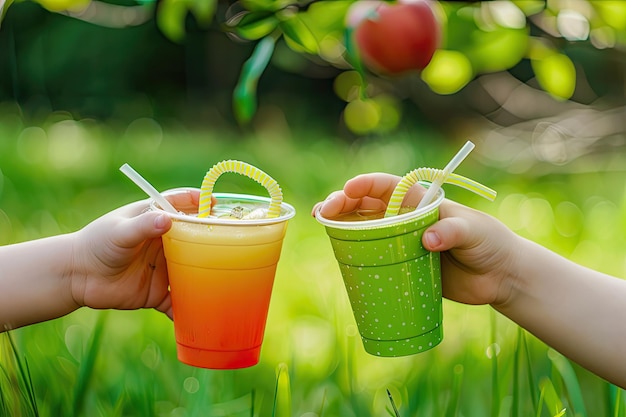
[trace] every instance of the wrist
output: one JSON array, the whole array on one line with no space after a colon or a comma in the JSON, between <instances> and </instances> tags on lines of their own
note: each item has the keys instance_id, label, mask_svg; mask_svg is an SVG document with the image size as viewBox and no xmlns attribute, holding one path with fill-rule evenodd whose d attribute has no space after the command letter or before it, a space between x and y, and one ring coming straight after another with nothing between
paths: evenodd
<instances>
[{"instance_id":1,"label":"wrist","mask_svg":"<svg viewBox=\"0 0 626 417\"><path fill-rule=\"evenodd\" d=\"M88 274L85 265L86 251L88 251L88 243L81 238L81 231L77 231L67 236L70 238L70 258L68 263L67 276L69 284L69 293L72 302L75 306L75 309L85 306L84 297Z\"/></svg>"},{"instance_id":2,"label":"wrist","mask_svg":"<svg viewBox=\"0 0 626 417\"><path fill-rule=\"evenodd\" d=\"M60 270L57 274L59 278L59 296L67 307L68 312L74 311L81 306L75 301L73 289L75 278L76 250L78 245L76 245L76 232L56 236L60 241L58 246L63 248L63 252L64 256L62 262L59 263Z\"/></svg>"},{"instance_id":3,"label":"wrist","mask_svg":"<svg viewBox=\"0 0 626 417\"><path fill-rule=\"evenodd\" d=\"M500 312L515 305L521 294L528 290L529 283L526 281L534 274L527 269L533 264L533 257L532 253L534 244L521 236L515 235L508 248L501 248L508 252L504 259L500 268L500 281L495 300L490 305Z\"/></svg>"},{"instance_id":4,"label":"wrist","mask_svg":"<svg viewBox=\"0 0 626 417\"><path fill-rule=\"evenodd\" d=\"M508 291L507 297L501 302L492 306L516 322L525 321L528 316L541 315L543 311L560 289L560 282L568 276L574 273L573 263L542 246L527 239L518 236L514 246L511 265L508 269L509 273L503 280Z\"/></svg>"}]
</instances>

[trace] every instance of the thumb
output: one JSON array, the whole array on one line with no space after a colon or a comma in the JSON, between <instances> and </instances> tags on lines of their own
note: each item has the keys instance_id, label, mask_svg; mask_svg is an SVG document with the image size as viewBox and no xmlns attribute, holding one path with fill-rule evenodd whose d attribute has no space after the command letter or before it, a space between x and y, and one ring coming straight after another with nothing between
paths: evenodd
<instances>
[{"instance_id":1,"label":"thumb","mask_svg":"<svg viewBox=\"0 0 626 417\"><path fill-rule=\"evenodd\" d=\"M121 245L127 247L132 247L140 244L146 240L160 237L170 229L172 224L171 218L166 214L154 212L146 212L134 217L127 219L119 225L119 233L118 238Z\"/></svg>"},{"instance_id":2,"label":"thumb","mask_svg":"<svg viewBox=\"0 0 626 417\"><path fill-rule=\"evenodd\" d=\"M436 252L445 251L451 249L468 245L469 231L466 223L463 218L451 217L442 219L427 229L423 235L422 242L425 248L430 251Z\"/></svg>"}]
</instances>

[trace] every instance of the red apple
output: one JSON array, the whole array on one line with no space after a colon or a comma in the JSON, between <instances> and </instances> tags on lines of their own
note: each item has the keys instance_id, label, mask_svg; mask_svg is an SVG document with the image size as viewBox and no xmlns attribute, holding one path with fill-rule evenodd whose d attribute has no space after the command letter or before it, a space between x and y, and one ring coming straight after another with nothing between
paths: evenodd
<instances>
[{"instance_id":1,"label":"red apple","mask_svg":"<svg viewBox=\"0 0 626 417\"><path fill-rule=\"evenodd\" d=\"M362 61L367 67L376 72L388 74L399 74L413 70L421 70L427 66L439 44L441 36L440 24L433 10L430 0L406 0L393 3L367 0L362 0L355 3L348 12L348 26L354 27L354 40Z\"/></svg>"}]
</instances>

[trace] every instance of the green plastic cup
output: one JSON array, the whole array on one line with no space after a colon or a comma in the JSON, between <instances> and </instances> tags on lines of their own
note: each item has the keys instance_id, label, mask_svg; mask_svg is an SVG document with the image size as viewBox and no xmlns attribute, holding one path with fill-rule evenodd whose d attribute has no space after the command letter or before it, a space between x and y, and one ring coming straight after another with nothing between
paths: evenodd
<instances>
[{"instance_id":1,"label":"green plastic cup","mask_svg":"<svg viewBox=\"0 0 626 417\"><path fill-rule=\"evenodd\" d=\"M422 235L427 228L438 220L440 205L444 198L444 192L440 188L434 201L423 208L399 215L372 220L346 221L326 219L317 212L316 219L325 227L341 272L364 348L370 354L383 357L394 357L410 355L426 351L442 342L442 295L440 257L439 253L426 250L421 243Z\"/></svg>"}]
</instances>

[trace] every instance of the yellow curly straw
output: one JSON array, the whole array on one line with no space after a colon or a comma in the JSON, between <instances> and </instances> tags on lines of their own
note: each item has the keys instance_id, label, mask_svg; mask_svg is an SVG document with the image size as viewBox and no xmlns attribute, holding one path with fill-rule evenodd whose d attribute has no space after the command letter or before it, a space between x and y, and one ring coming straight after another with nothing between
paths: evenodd
<instances>
[{"instance_id":1,"label":"yellow curly straw","mask_svg":"<svg viewBox=\"0 0 626 417\"><path fill-rule=\"evenodd\" d=\"M271 200L266 218L272 218L280 216L280 208L283 198L281 188L275 180L263 171L247 163L235 160L225 160L216 164L208 171L203 180L200 193L198 218L209 217L211 210L211 197L215 183L219 177L226 172L238 173L248 177L254 180L266 188L270 196Z\"/></svg>"},{"instance_id":2,"label":"yellow curly straw","mask_svg":"<svg viewBox=\"0 0 626 417\"><path fill-rule=\"evenodd\" d=\"M434 182L439 176L444 175L444 171L439 169L429 168L418 168L405 175L397 185L392 194L387 209L385 213L385 217L395 216L400 212L401 205L406 193L413 185L419 181L423 181ZM473 192L491 201L495 199L497 192L475 181L451 172L443 182L459 186Z\"/></svg>"}]
</instances>

